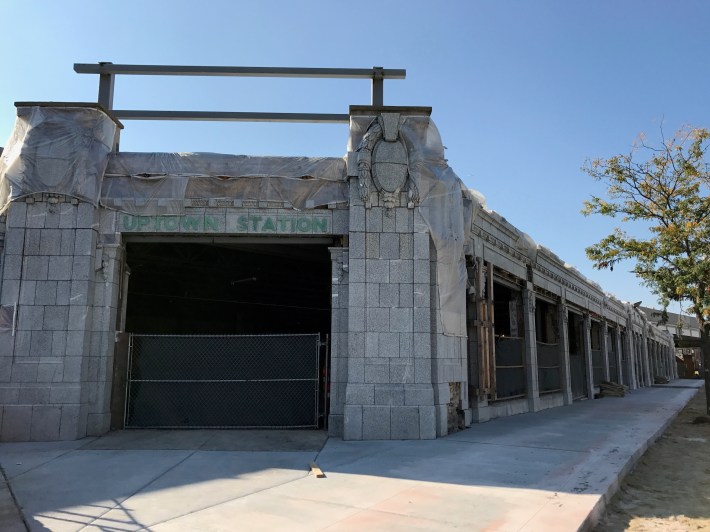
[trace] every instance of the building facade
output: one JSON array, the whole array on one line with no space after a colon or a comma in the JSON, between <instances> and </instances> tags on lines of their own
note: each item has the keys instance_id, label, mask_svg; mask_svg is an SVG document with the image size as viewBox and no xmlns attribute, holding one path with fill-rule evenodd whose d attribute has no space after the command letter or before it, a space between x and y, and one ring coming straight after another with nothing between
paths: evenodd
<instances>
[{"instance_id":1,"label":"building facade","mask_svg":"<svg viewBox=\"0 0 710 532\"><path fill-rule=\"evenodd\" d=\"M251 157L208 154L123 153L116 150L121 123L96 104L18 104L18 121L0 164L0 200L3 204L0 303L0 439L6 442L75 439L126 427L313 427L347 439L431 439L497 417L566 405L594 397L602 380L620 382L632 389L651 385L656 374L676 378L672 336L652 325L639 310L612 297L486 206L480 195L467 189L446 162L441 139L426 107L350 107L349 150L344 158Z\"/></svg>"}]
</instances>

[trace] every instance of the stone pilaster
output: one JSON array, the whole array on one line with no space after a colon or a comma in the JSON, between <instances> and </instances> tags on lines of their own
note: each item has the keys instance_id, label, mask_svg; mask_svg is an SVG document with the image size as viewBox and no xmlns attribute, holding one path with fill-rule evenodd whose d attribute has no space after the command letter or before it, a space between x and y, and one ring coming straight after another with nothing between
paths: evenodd
<instances>
[{"instance_id":1,"label":"stone pilaster","mask_svg":"<svg viewBox=\"0 0 710 532\"><path fill-rule=\"evenodd\" d=\"M330 399L328 425L329 436L343 437L345 397L347 384L348 370L348 267L349 260L347 248L330 248L331 262L331 330L330 353Z\"/></svg>"},{"instance_id":2,"label":"stone pilaster","mask_svg":"<svg viewBox=\"0 0 710 532\"><path fill-rule=\"evenodd\" d=\"M644 386L651 386L653 383L653 379L651 374L650 357L650 351L649 347L650 341L648 337L646 324L644 323L642 335L642 340L641 344L642 352L642 359L644 378Z\"/></svg>"},{"instance_id":3,"label":"stone pilaster","mask_svg":"<svg viewBox=\"0 0 710 532\"><path fill-rule=\"evenodd\" d=\"M625 369L629 388L633 390L638 388L637 377L635 367L636 369L636 357L634 343L634 334L631 322L627 320L628 325L626 330L624 350L626 350L627 366Z\"/></svg>"},{"instance_id":4,"label":"stone pilaster","mask_svg":"<svg viewBox=\"0 0 710 532\"><path fill-rule=\"evenodd\" d=\"M625 373L626 369L623 368L622 357L622 349L623 349L621 337L621 327L617 324L615 328L615 341L616 347L615 351L617 364L617 368L618 382L622 384L625 380Z\"/></svg>"},{"instance_id":5,"label":"stone pilaster","mask_svg":"<svg viewBox=\"0 0 710 532\"><path fill-rule=\"evenodd\" d=\"M526 381L528 405L529 411L534 412L540 410L539 384L537 354L537 346L535 324L535 312L536 298L533 286L531 282L527 282L522 292L523 302L523 312L525 332L525 347Z\"/></svg>"},{"instance_id":6,"label":"stone pilaster","mask_svg":"<svg viewBox=\"0 0 710 532\"><path fill-rule=\"evenodd\" d=\"M570 363L568 328L568 312L567 305L562 301L558 306L559 339L560 357L561 384L563 400L565 405L569 405L573 403L573 398L571 378Z\"/></svg>"},{"instance_id":7,"label":"stone pilaster","mask_svg":"<svg viewBox=\"0 0 710 532\"><path fill-rule=\"evenodd\" d=\"M399 115L383 113L380 120L373 125L376 115L351 117L351 146L359 146L360 152L349 154L350 196L348 327L348 366L344 408L343 439L431 439L437 436L437 417L432 383L435 347L433 336L436 279L429 230L406 190L388 192L382 182L392 176L380 173L377 183L369 172L384 172L388 165L378 168L377 145L382 142L397 158Z\"/></svg>"},{"instance_id":8,"label":"stone pilaster","mask_svg":"<svg viewBox=\"0 0 710 532\"><path fill-rule=\"evenodd\" d=\"M584 355L587 367L586 366L588 398L590 399L594 399L594 388L593 365L592 359L591 336L591 331L592 325L591 316L587 313L585 313L583 318L584 324L583 323L584 339Z\"/></svg>"},{"instance_id":9,"label":"stone pilaster","mask_svg":"<svg viewBox=\"0 0 710 532\"><path fill-rule=\"evenodd\" d=\"M610 381L609 356L610 339L609 337L607 320L603 318L600 322L600 332L601 334L600 343L602 362L602 379L606 381Z\"/></svg>"}]
</instances>

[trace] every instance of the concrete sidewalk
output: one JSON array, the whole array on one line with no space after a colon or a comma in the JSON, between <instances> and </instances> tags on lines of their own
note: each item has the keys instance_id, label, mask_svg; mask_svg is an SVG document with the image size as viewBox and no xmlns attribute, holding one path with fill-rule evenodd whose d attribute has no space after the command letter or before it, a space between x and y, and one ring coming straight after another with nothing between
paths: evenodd
<instances>
[{"instance_id":1,"label":"concrete sidewalk","mask_svg":"<svg viewBox=\"0 0 710 532\"><path fill-rule=\"evenodd\" d=\"M270 439L276 451L248 450L261 448L254 438L238 431L124 432L73 442L47 443L9 443L0 445L0 462L31 530L226 530L450 530L577 530L593 525L619 481L697 391L703 381L677 380L668 385L637 390L624 398L606 398L540 412L491 421L439 440L415 441L347 442L331 439L323 445L323 433ZM1 530L25 529L18 514L0 510ZM318 479L307 471L311 461L316 461L327 477ZM12 500L6 488L0 491L0 502Z\"/></svg>"}]
</instances>

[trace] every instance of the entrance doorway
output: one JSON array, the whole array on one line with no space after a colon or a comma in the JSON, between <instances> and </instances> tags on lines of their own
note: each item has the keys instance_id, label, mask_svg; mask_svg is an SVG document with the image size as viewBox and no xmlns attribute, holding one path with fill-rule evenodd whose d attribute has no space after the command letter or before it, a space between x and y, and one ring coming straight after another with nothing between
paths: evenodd
<instances>
[{"instance_id":1,"label":"entrance doorway","mask_svg":"<svg viewBox=\"0 0 710 532\"><path fill-rule=\"evenodd\" d=\"M327 341L330 331L330 256L326 244L276 242L240 243L147 242L136 240L127 244L126 262L131 272L126 301L126 331L129 335L128 377L124 423L126 427L181 428L268 428L323 427L327 416Z\"/></svg>"}]
</instances>

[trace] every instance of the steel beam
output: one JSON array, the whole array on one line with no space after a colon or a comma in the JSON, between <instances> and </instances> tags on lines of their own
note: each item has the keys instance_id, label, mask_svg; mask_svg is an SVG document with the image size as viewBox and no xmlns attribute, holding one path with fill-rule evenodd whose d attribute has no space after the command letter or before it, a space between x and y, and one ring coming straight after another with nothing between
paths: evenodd
<instances>
[{"instance_id":1,"label":"steel beam","mask_svg":"<svg viewBox=\"0 0 710 532\"><path fill-rule=\"evenodd\" d=\"M114 93L115 75L113 74L106 74L102 73L99 77L99 86L98 103L108 110L112 110L113 106Z\"/></svg>"},{"instance_id":2,"label":"steel beam","mask_svg":"<svg viewBox=\"0 0 710 532\"><path fill-rule=\"evenodd\" d=\"M227 121L272 122L327 123L349 123L349 114L292 113L243 112L182 111L131 110L112 110L113 115L122 120L172 120L195 121Z\"/></svg>"},{"instance_id":3,"label":"steel beam","mask_svg":"<svg viewBox=\"0 0 710 532\"><path fill-rule=\"evenodd\" d=\"M406 79L406 69L386 69L379 67L368 69L326 68L265 67L212 66L148 65L123 65L106 62L95 64L74 64L75 72L82 74L160 75L189 76L234 76L257 77L287 77L310 78L362 78L373 79L375 75L388 79Z\"/></svg>"},{"instance_id":4,"label":"steel beam","mask_svg":"<svg viewBox=\"0 0 710 532\"><path fill-rule=\"evenodd\" d=\"M385 77L384 69L381 67L373 67L372 74L372 83L371 102L372 106L376 107L380 107L384 105L383 100L383 81Z\"/></svg>"}]
</instances>

